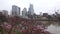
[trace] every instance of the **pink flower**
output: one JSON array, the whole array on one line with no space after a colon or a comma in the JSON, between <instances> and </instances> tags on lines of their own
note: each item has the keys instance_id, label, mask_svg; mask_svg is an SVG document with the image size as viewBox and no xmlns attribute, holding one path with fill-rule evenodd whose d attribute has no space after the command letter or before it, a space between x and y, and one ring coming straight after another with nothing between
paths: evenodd
<instances>
[{"instance_id":1,"label":"pink flower","mask_svg":"<svg viewBox=\"0 0 60 34\"><path fill-rule=\"evenodd\" d=\"M15 32L11 32L10 34L15 34Z\"/></svg>"}]
</instances>

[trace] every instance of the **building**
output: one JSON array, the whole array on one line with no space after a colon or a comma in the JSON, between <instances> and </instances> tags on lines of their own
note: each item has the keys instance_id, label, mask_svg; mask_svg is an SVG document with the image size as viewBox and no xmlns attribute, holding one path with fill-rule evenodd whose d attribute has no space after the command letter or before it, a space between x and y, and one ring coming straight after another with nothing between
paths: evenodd
<instances>
[{"instance_id":1,"label":"building","mask_svg":"<svg viewBox=\"0 0 60 34\"><path fill-rule=\"evenodd\" d=\"M2 15L2 11L0 9L0 15Z\"/></svg>"},{"instance_id":2,"label":"building","mask_svg":"<svg viewBox=\"0 0 60 34\"><path fill-rule=\"evenodd\" d=\"M39 15L42 16L43 16L43 13L41 11Z\"/></svg>"},{"instance_id":3,"label":"building","mask_svg":"<svg viewBox=\"0 0 60 34\"><path fill-rule=\"evenodd\" d=\"M8 11L6 10L2 10L2 14L8 17Z\"/></svg>"},{"instance_id":4,"label":"building","mask_svg":"<svg viewBox=\"0 0 60 34\"><path fill-rule=\"evenodd\" d=\"M31 3L28 11L29 16L30 15L33 15L34 13L33 5Z\"/></svg>"},{"instance_id":5,"label":"building","mask_svg":"<svg viewBox=\"0 0 60 34\"><path fill-rule=\"evenodd\" d=\"M22 17L24 18L28 18L27 15L27 9L25 7L22 12Z\"/></svg>"},{"instance_id":6,"label":"building","mask_svg":"<svg viewBox=\"0 0 60 34\"><path fill-rule=\"evenodd\" d=\"M46 17L48 16L48 13L43 13L43 16Z\"/></svg>"},{"instance_id":7,"label":"building","mask_svg":"<svg viewBox=\"0 0 60 34\"><path fill-rule=\"evenodd\" d=\"M13 5L12 8L12 16L20 16L20 7L19 7L15 5Z\"/></svg>"}]
</instances>

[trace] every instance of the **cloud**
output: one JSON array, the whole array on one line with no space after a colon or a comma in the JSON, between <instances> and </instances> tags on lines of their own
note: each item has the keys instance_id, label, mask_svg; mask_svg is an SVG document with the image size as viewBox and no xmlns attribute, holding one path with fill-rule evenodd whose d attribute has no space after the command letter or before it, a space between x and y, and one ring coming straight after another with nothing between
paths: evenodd
<instances>
[{"instance_id":1,"label":"cloud","mask_svg":"<svg viewBox=\"0 0 60 34\"><path fill-rule=\"evenodd\" d=\"M53 9L56 8L60 8L59 6L60 6L59 2L60 4L60 0L0 0L0 10L4 10L3 9L11 11L11 9L12 5L16 5L20 7L21 7L21 12L25 6L28 10L29 6L29 4L32 3L34 7L34 10L36 14L39 14L39 12L45 12L50 13L48 11Z\"/></svg>"}]
</instances>

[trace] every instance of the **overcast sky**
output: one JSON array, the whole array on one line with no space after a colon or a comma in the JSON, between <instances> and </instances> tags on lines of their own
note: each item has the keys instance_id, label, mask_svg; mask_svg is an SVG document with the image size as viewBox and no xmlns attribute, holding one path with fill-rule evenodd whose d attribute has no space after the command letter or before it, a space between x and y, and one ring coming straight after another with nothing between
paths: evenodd
<instances>
[{"instance_id":1,"label":"overcast sky","mask_svg":"<svg viewBox=\"0 0 60 34\"><path fill-rule=\"evenodd\" d=\"M38 12L46 12L50 14L51 12L51 14L55 12L52 10L56 9L60 9L60 0L0 0L0 10L8 10L10 13L12 5L16 5L20 7L21 8L21 12L22 10L25 6L28 10L30 2L32 5L33 3L35 13L38 14L40 13Z\"/></svg>"}]
</instances>

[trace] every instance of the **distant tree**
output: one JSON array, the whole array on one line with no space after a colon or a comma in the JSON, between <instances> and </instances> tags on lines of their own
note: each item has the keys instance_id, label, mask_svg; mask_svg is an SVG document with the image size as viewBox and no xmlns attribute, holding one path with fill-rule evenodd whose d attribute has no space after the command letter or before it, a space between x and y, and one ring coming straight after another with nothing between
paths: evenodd
<instances>
[{"instance_id":1,"label":"distant tree","mask_svg":"<svg viewBox=\"0 0 60 34\"><path fill-rule=\"evenodd\" d=\"M2 23L7 21L7 17L1 13L0 14L0 24L2 24Z\"/></svg>"},{"instance_id":2,"label":"distant tree","mask_svg":"<svg viewBox=\"0 0 60 34\"><path fill-rule=\"evenodd\" d=\"M53 18L49 15L47 16L48 20L51 20Z\"/></svg>"},{"instance_id":3,"label":"distant tree","mask_svg":"<svg viewBox=\"0 0 60 34\"><path fill-rule=\"evenodd\" d=\"M57 19L60 20L60 14L57 13L59 12L55 12L56 16Z\"/></svg>"}]
</instances>

